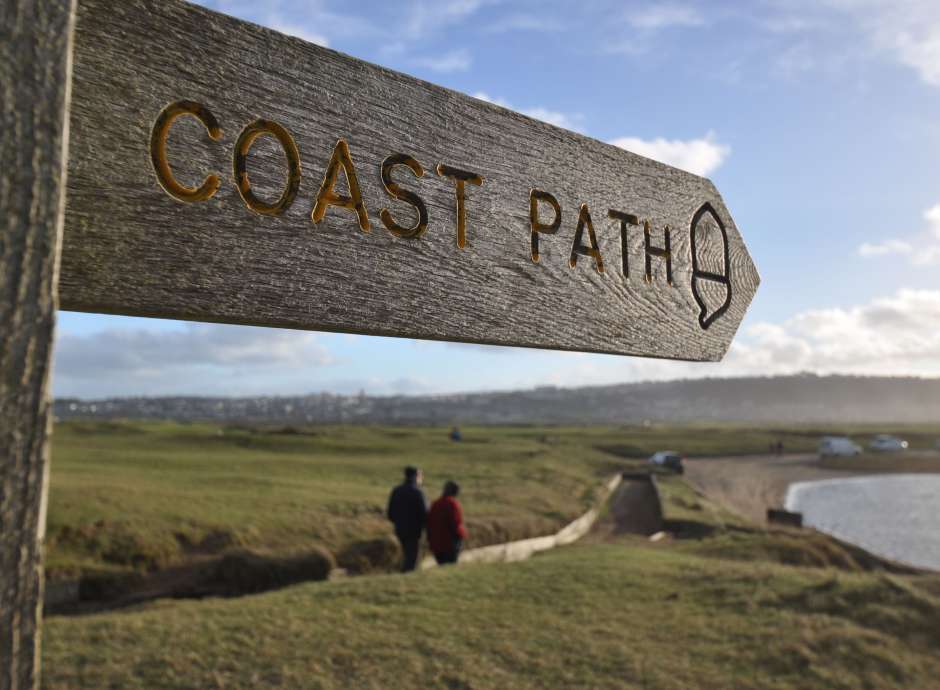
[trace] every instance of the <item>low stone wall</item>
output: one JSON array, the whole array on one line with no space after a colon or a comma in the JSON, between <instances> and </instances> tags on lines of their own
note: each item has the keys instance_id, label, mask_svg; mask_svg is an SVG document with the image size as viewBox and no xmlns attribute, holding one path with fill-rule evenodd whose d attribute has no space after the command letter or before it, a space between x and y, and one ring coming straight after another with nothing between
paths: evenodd
<instances>
[{"instance_id":1,"label":"low stone wall","mask_svg":"<svg viewBox=\"0 0 940 690\"><path fill-rule=\"evenodd\" d=\"M767 520L768 524L776 524L797 527L803 527L803 518L802 513L781 509L767 508Z\"/></svg>"},{"instance_id":2,"label":"low stone wall","mask_svg":"<svg viewBox=\"0 0 940 690\"><path fill-rule=\"evenodd\" d=\"M462 552L460 556L459 564L474 563L510 562L525 560L535 553L572 543L587 534L595 523L602 508L610 496L620 485L624 476L618 473L604 484L602 495L597 505L553 535L532 538L472 549ZM422 570L438 567L432 555L422 559L420 566Z\"/></svg>"}]
</instances>

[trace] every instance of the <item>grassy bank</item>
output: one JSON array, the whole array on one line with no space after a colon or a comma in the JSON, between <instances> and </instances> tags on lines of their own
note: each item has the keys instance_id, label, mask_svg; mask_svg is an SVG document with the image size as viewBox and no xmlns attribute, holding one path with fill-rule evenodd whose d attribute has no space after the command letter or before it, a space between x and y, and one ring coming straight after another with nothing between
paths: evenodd
<instances>
[{"instance_id":1,"label":"grassy bank","mask_svg":"<svg viewBox=\"0 0 940 690\"><path fill-rule=\"evenodd\" d=\"M469 566L414 576L384 576L301 586L246 599L161 603L137 612L48 621L45 632L44 687L52 689L103 688L243 689L266 688L465 688L502 690L506 688L846 688L930 688L939 686L940 602L925 589L897 577L716 560L672 550L599 545L564 549L521 564Z\"/></svg>"},{"instance_id":2,"label":"grassy bank","mask_svg":"<svg viewBox=\"0 0 940 690\"><path fill-rule=\"evenodd\" d=\"M518 430L465 430L467 440L459 444L449 441L445 430L373 428L272 429L194 424L124 422L120 423L67 423L56 427L51 478L48 563L53 579L95 569L153 569L199 554L215 553L239 546L284 554L316 543L336 552L352 541L389 533L384 511L388 493L406 464L417 464L426 471L428 494L434 496L446 478L460 480L474 540L484 542L551 531L592 505L600 480L620 461L609 454L589 448L574 452L566 440Z\"/></svg>"},{"instance_id":3,"label":"grassy bank","mask_svg":"<svg viewBox=\"0 0 940 690\"><path fill-rule=\"evenodd\" d=\"M741 523L689 489L680 479L668 478L662 484L670 527L698 525L697 538L652 544L638 537L562 548L523 563L504 565L471 565L404 576L384 575L305 585L236 600L161 601L136 610L74 618L52 617L45 626L44 687L53 690L117 687L134 689L365 688L493 689L518 688L756 689L839 688L940 688L940 577L887 574L878 563L821 536L805 539L792 532L756 530Z\"/></svg>"}]
</instances>

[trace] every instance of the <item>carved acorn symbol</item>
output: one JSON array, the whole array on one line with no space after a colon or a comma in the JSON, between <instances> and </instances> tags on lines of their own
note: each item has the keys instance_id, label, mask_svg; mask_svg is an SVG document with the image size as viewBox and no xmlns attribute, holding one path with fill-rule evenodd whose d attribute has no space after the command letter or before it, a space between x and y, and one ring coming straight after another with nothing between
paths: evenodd
<instances>
[{"instance_id":1,"label":"carved acorn symbol","mask_svg":"<svg viewBox=\"0 0 940 690\"><path fill-rule=\"evenodd\" d=\"M705 202L693 216L690 226L690 235L692 262L692 294L700 309L699 322L703 330L707 330L714 322L726 312L731 303L732 291L730 276L729 244L725 226L711 204Z\"/></svg>"}]
</instances>

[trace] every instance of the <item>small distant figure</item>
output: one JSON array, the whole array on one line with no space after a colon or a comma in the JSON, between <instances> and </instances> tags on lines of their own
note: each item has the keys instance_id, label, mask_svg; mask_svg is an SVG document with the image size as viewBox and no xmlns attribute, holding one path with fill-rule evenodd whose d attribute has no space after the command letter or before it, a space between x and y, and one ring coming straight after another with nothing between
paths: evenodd
<instances>
[{"instance_id":1,"label":"small distant figure","mask_svg":"<svg viewBox=\"0 0 940 690\"><path fill-rule=\"evenodd\" d=\"M427 523L428 540L430 548L438 564L440 565L457 563L462 545L468 534L463 522L462 509L456 498L459 492L459 485L453 481L446 481L442 496L433 503L428 514Z\"/></svg>"},{"instance_id":2,"label":"small distant figure","mask_svg":"<svg viewBox=\"0 0 940 690\"><path fill-rule=\"evenodd\" d=\"M784 452L784 445L782 441L778 441L775 446L776 455L779 457L782 457Z\"/></svg>"},{"instance_id":3,"label":"small distant figure","mask_svg":"<svg viewBox=\"0 0 940 690\"><path fill-rule=\"evenodd\" d=\"M388 503L387 517L394 524L396 536L402 546L403 556L401 572L408 572L416 569L421 536L427 521L427 502L421 487L423 480L422 472L418 468L410 466L404 469L405 480L391 491Z\"/></svg>"},{"instance_id":4,"label":"small distant figure","mask_svg":"<svg viewBox=\"0 0 940 690\"><path fill-rule=\"evenodd\" d=\"M462 440L462 435L458 427L454 426L452 428L449 436L451 441L458 442Z\"/></svg>"}]
</instances>

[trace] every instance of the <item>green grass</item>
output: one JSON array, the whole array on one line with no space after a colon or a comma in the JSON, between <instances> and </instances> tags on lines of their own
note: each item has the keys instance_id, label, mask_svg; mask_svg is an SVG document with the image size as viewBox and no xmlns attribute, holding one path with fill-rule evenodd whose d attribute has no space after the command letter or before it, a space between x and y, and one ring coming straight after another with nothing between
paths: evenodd
<instances>
[{"instance_id":1,"label":"green grass","mask_svg":"<svg viewBox=\"0 0 940 690\"><path fill-rule=\"evenodd\" d=\"M821 433L873 434L876 429L762 429L728 425L654 425L647 427L526 427L464 428L464 443L449 442L446 429L337 426L292 429L165 422L73 421L56 425L53 442L47 559L49 577L54 580L90 573L156 570L201 555L240 546L282 555L321 545L336 554L355 541L389 534L384 515L386 496L407 463L425 469L427 493L433 498L446 478L459 480L473 546L553 532L593 504L602 479L621 469L631 469L656 450L673 449L690 456L764 453L772 441L783 440L788 451L812 450ZM906 436L916 445L933 441L930 429L887 429Z\"/></svg>"},{"instance_id":2,"label":"green grass","mask_svg":"<svg viewBox=\"0 0 940 690\"><path fill-rule=\"evenodd\" d=\"M286 553L316 543L336 552L349 542L390 532L383 513L390 488L400 480L403 466L414 463L425 469L427 494L436 496L445 479L456 478L464 488L462 496L474 542L485 543L551 532L593 505L602 478L629 464L603 451L574 444L565 434L548 439L536 431L512 429L465 429L466 442L449 442L445 430L341 427L310 429L302 433L280 433L276 430L167 423L72 423L59 424L55 429L50 494L48 566L52 579L95 570L154 569L186 557L186 552L218 550L235 545Z\"/></svg>"},{"instance_id":3,"label":"green grass","mask_svg":"<svg viewBox=\"0 0 940 690\"><path fill-rule=\"evenodd\" d=\"M663 475L660 484L668 528L691 538L652 543L638 537L564 547L518 564L474 564L407 575L376 575L305 584L240 599L164 600L111 613L48 618L44 628L43 687L50 690L258 688L377 689L631 688L668 690L745 688L755 690L940 688L940 576L888 573L879 559L821 535L755 528L691 489L680 477ZM577 429L467 429L468 444L451 444L442 429L325 428L306 436L169 424L121 424L110 427L77 424L58 426L50 518L60 531L77 518L114 524L139 519L153 535L179 529L184 517L191 530L225 529L287 547L374 528L388 531L381 518L361 509L335 510L336 506L380 505L404 462L425 465L433 483L452 473L467 486L466 509L479 520L554 519L590 504L598 479L661 447L711 454L760 451L779 432L729 428ZM299 529L294 512L322 521Z\"/></svg>"},{"instance_id":4,"label":"green grass","mask_svg":"<svg viewBox=\"0 0 940 690\"><path fill-rule=\"evenodd\" d=\"M58 690L113 688L139 689L368 688L464 688L502 690L506 688L648 688L671 689L928 688L940 687L940 601L913 578L786 566L766 561L725 560L692 553L693 544L654 548L633 540L615 544L567 547L516 565L471 565L403 576L385 575L306 585L235 600L163 601L139 610L75 618L51 618L45 625L43 687Z\"/></svg>"}]
</instances>

